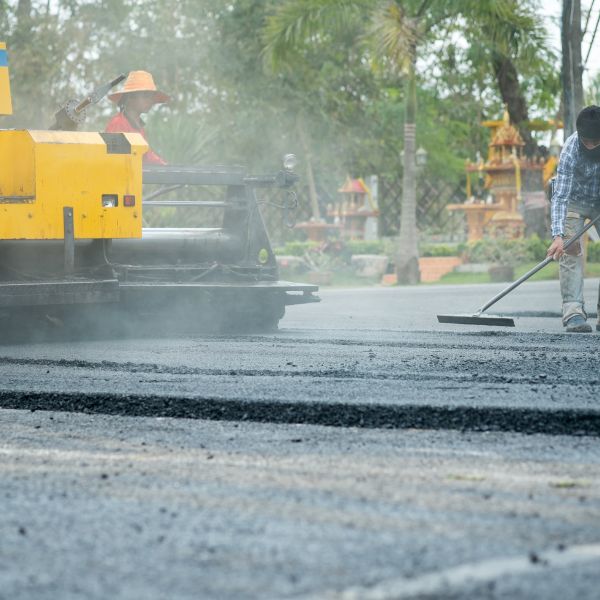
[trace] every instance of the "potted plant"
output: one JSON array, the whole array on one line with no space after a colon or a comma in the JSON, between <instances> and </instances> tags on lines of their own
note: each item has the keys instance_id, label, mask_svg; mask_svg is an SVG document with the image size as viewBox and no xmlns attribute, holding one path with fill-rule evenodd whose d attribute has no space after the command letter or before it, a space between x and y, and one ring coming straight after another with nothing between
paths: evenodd
<instances>
[{"instance_id":1,"label":"potted plant","mask_svg":"<svg viewBox=\"0 0 600 600\"><path fill-rule=\"evenodd\" d=\"M342 244L338 241L332 242L324 242L316 246L309 247L305 252L303 258L309 270L308 275L309 282L319 285L331 285L333 277L333 271L339 267L340 259L340 253L342 249Z\"/></svg>"},{"instance_id":2,"label":"potted plant","mask_svg":"<svg viewBox=\"0 0 600 600\"><path fill-rule=\"evenodd\" d=\"M505 282L514 280L514 271L516 266L528 260L528 253L525 240L521 239L492 238L478 241L468 249L467 254L469 262L489 263L488 273L492 282Z\"/></svg>"}]
</instances>

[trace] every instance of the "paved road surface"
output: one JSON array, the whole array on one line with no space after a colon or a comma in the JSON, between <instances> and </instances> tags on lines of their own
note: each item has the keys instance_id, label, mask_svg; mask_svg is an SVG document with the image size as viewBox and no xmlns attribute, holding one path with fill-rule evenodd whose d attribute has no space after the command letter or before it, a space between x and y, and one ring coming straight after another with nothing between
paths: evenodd
<instances>
[{"instance_id":1,"label":"paved road surface","mask_svg":"<svg viewBox=\"0 0 600 600\"><path fill-rule=\"evenodd\" d=\"M0 599L67 598L597 598L600 581L600 375L597 367L600 333L583 336L564 335L558 318L535 316L556 313L560 302L556 282L527 284L499 303L498 312L521 315L514 330L437 325L435 314L473 311L503 286L425 287L323 292L323 304L291 308L278 334L229 338L194 335L169 339L71 341L0 345L0 517ZM589 303L596 305L597 280L585 286Z\"/></svg>"}]
</instances>

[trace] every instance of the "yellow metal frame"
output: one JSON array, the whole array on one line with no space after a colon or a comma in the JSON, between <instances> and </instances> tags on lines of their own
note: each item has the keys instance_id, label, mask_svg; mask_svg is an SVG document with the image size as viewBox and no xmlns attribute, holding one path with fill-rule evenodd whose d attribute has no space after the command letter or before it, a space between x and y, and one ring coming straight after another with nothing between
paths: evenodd
<instances>
[{"instance_id":1,"label":"yellow metal frame","mask_svg":"<svg viewBox=\"0 0 600 600\"><path fill-rule=\"evenodd\" d=\"M142 157L149 147L141 135L134 133L122 134L130 146L130 153L112 153L100 133L26 130L2 130L0 136L0 239L64 239L63 206L73 207L75 237L82 239L119 238L139 238L142 232ZM103 207L102 198L104 194L117 195L118 205L114 207ZM123 195L135 195L135 207L127 207L123 205Z\"/></svg>"},{"instance_id":2,"label":"yellow metal frame","mask_svg":"<svg viewBox=\"0 0 600 600\"><path fill-rule=\"evenodd\" d=\"M4 42L0 42L0 115L12 115L12 102L11 97L8 64L6 45Z\"/></svg>"}]
</instances>

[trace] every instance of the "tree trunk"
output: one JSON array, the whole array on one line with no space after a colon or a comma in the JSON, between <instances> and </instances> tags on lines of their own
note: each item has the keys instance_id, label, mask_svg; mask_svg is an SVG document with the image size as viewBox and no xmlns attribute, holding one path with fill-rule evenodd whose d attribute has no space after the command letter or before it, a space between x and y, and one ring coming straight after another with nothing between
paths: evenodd
<instances>
[{"instance_id":1,"label":"tree trunk","mask_svg":"<svg viewBox=\"0 0 600 600\"><path fill-rule=\"evenodd\" d=\"M29 19L31 16L31 11L32 7L31 4L31 0L19 0L16 10L16 15L18 20L21 21Z\"/></svg>"},{"instance_id":2,"label":"tree trunk","mask_svg":"<svg viewBox=\"0 0 600 600\"><path fill-rule=\"evenodd\" d=\"M296 125L300 141L305 156L306 166L306 171L308 186L312 217L313 221L321 221L320 209L319 208L318 199L312 166L312 159L309 141L300 118L297 118Z\"/></svg>"},{"instance_id":3,"label":"tree trunk","mask_svg":"<svg viewBox=\"0 0 600 600\"><path fill-rule=\"evenodd\" d=\"M527 156L531 156L536 153L538 146L527 126L527 121L529 120L527 103L520 87L516 68L510 58L500 53L495 53L492 59L493 67L496 79L501 95L503 102L507 105L507 109L512 123L516 125L526 145L525 152Z\"/></svg>"},{"instance_id":4,"label":"tree trunk","mask_svg":"<svg viewBox=\"0 0 600 600\"><path fill-rule=\"evenodd\" d=\"M576 116L583 106L583 98L581 44L582 33L581 28L581 0L563 0L561 28L562 63L561 79L563 90L563 117L565 137L571 135L576 130Z\"/></svg>"},{"instance_id":5,"label":"tree trunk","mask_svg":"<svg viewBox=\"0 0 600 600\"><path fill-rule=\"evenodd\" d=\"M420 275L418 257L418 235L416 219L416 167L415 163L416 151L416 118L416 75L415 71L416 53L413 51L405 81L405 111L404 134L404 158L402 198L400 231L398 249L396 257L396 273L399 284L417 284L420 280Z\"/></svg>"}]
</instances>

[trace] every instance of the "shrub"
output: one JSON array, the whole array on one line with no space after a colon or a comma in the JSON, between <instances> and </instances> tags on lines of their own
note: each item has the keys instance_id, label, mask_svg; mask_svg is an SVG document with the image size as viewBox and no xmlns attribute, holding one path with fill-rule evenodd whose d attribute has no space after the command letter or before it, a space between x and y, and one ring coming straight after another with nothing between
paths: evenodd
<instances>
[{"instance_id":1,"label":"shrub","mask_svg":"<svg viewBox=\"0 0 600 600\"><path fill-rule=\"evenodd\" d=\"M279 247L274 249L274 253L277 255L296 256L303 256L311 249L319 246L319 242L307 241L292 241L286 243L283 247Z\"/></svg>"},{"instance_id":2,"label":"shrub","mask_svg":"<svg viewBox=\"0 0 600 600\"><path fill-rule=\"evenodd\" d=\"M421 248L420 255L423 257L438 257L459 256L461 253L461 249L456 245L452 245L434 244L432 245L426 245Z\"/></svg>"},{"instance_id":3,"label":"shrub","mask_svg":"<svg viewBox=\"0 0 600 600\"><path fill-rule=\"evenodd\" d=\"M372 241L356 240L344 241L335 239L327 242L299 241L287 242L284 246L275 248L274 253L278 255L304 256L308 253L313 254L316 252L338 256L344 260L349 264L352 255L361 254L385 254L384 242L380 241Z\"/></svg>"},{"instance_id":4,"label":"shrub","mask_svg":"<svg viewBox=\"0 0 600 600\"><path fill-rule=\"evenodd\" d=\"M587 249L587 258L588 262L600 263L600 241L598 242L589 242Z\"/></svg>"},{"instance_id":5,"label":"shrub","mask_svg":"<svg viewBox=\"0 0 600 600\"><path fill-rule=\"evenodd\" d=\"M535 234L530 237L526 239L526 247L529 259L536 262L540 262L546 258L546 254L547 250L551 243L550 240L542 240Z\"/></svg>"},{"instance_id":6,"label":"shrub","mask_svg":"<svg viewBox=\"0 0 600 600\"><path fill-rule=\"evenodd\" d=\"M492 263L510 265L515 265L527 262L541 262L546 256L546 251L550 244L549 240L541 240L536 234L526 239L484 239L467 245L464 252L468 262L475 263L479 262L484 263Z\"/></svg>"},{"instance_id":7,"label":"shrub","mask_svg":"<svg viewBox=\"0 0 600 600\"><path fill-rule=\"evenodd\" d=\"M468 262L475 263L488 263L508 265L514 265L525 262L529 259L526 241L521 239L517 240L495 239L483 239L468 245L465 252Z\"/></svg>"},{"instance_id":8,"label":"shrub","mask_svg":"<svg viewBox=\"0 0 600 600\"><path fill-rule=\"evenodd\" d=\"M373 241L355 240L350 240L345 243L345 248L350 255L373 254L383 254L384 252L383 242L377 240Z\"/></svg>"}]
</instances>

